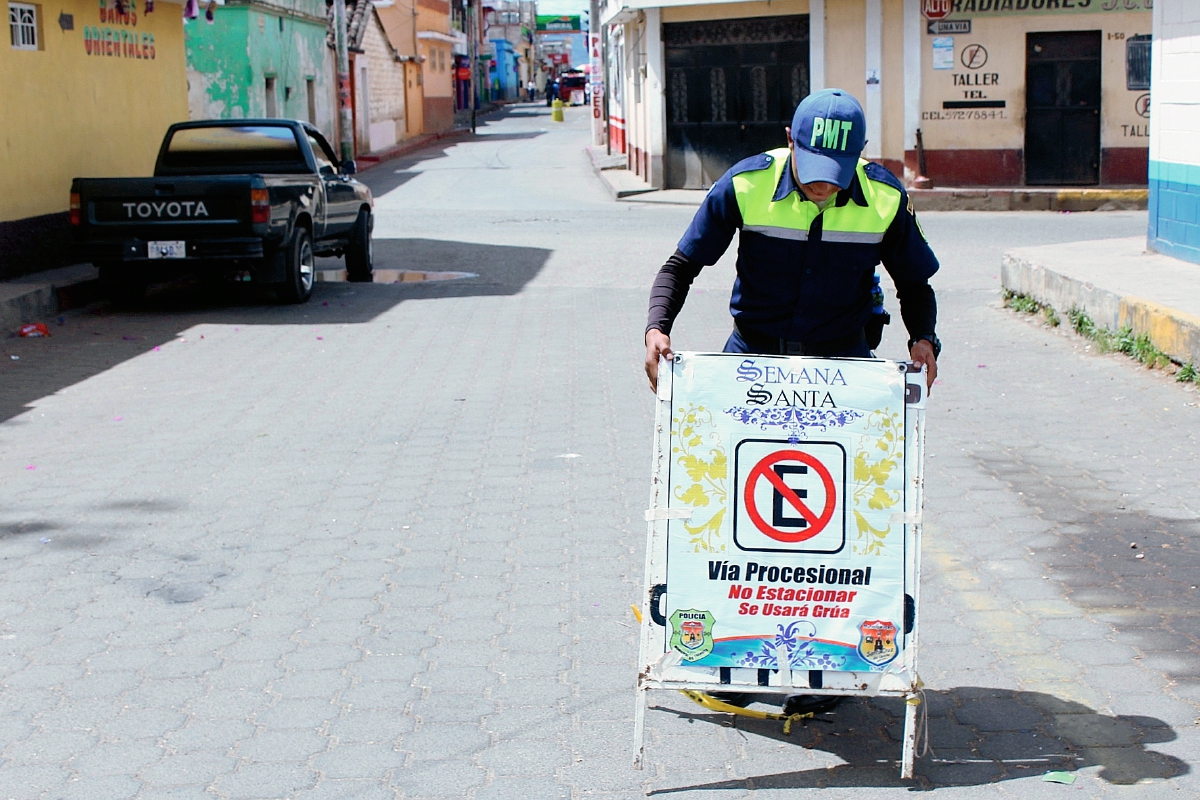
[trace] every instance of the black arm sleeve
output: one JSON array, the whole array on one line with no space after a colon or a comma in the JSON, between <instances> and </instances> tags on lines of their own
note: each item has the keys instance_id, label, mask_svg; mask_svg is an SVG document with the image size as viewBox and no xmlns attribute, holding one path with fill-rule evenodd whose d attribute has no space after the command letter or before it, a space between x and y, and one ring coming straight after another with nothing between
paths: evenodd
<instances>
[{"instance_id":1,"label":"black arm sleeve","mask_svg":"<svg viewBox=\"0 0 1200 800\"><path fill-rule=\"evenodd\" d=\"M675 318L681 310L691 285L701 270L703 265L687 257L680 250L676 250L658 272L652 287L646 331L657 329L669 336Z\"/></svg>"},{"instance_id":2,"label":"black arm sleeve","mask_svg":"<svg viewBox=\"0 0 1200 800\"><path fill-rule=\"evenodd\" d=\"M900 305L901 316L911 339L936 333L936 322L937 310L935 294L931 285L925 280L905 283L896 282L897 295Z\"/></svg>"}]
</instances>

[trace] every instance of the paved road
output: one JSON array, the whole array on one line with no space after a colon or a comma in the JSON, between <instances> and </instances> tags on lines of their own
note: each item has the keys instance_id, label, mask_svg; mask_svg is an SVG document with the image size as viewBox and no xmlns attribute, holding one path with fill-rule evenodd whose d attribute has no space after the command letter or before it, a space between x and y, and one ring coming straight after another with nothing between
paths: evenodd
<instances>
[{"instance_id":1,"label":"paved road","mask_svg":"<svg viewBox=\"0 0 1200 800\"><path fill-rule=\"evenodd\" d=\"M480 277L451 283L394 285L319 284L313 302L297 309L167 287L140 310L118 313L101 306L66 315L49 340L4 340L0 391L0 798L375 798L784 797L819 786L831 797L901 797L911 789L897 778L899 705L854 701L785 737L776 723L736 723L666 694L648 716L648 769L630 770L635 630L629 607L640 589L652 402L640 370L646 288L693 212L688 207L609 201L584 157L585 110L554 126L541 106L522 106L487 124L477 139L375 169L379 267L476 272ZM1191 763L1200 748L1200 617L1197 613L1200 397L1119 357L1093 355L1077 340L997 306L999 253L1007 246L1138 234L1145 214L928 214L922 220L945 265L937 280L946 351L929 416L928 507L921 668L927 682L933 754L918 763L915 787L951 797L1188 797L1200 791ZM703 273L676 330L678 347L716 349L726 336L730 259ZM1077 771L1073 788L1040 781L1043 772L1060 767ZM901 356L903 333L890 330L882 354Z\"/></svg>"}]
</instances>

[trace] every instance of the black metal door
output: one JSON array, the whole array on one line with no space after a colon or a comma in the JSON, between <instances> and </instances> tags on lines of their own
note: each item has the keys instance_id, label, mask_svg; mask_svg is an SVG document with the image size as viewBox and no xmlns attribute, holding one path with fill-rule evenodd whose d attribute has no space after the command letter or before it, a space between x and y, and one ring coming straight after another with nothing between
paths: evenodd
<instances>
[{"instance_id":1,"label":"black metal door","mask_svg":"<svg viewBox=\"0 0 1200 800\"><path fill-rule=\"evenodd\" d=\"M1074 32L1027 33L1026 110L1025 139L1026 183L1032 185L1094 185L1099 183L1101 103L1101 31L1072 31Z\"/></svg>"},{"instance_id":2,"label":"black metal door","mask_svg":"<svg viewBox=\"0 0 1200 800\"><path fill-rule=\"evenodd\" d=\"M664 181L667 188L708 188L734 163L758 152L785 145L784 127L790 124L795 107L809 92L809 20L807 15L663 24L667 78L666 97L667 135Z\"/></svg>"}]
</instances>

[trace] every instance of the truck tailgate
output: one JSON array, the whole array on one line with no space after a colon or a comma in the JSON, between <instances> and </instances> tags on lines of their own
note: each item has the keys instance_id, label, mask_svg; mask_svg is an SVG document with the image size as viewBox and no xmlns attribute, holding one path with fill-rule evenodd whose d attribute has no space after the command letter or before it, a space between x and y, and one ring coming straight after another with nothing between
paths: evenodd
<instances>
[{"instance_id":1,"label":"truck tailgate","mask_svg":"<svg viewBox=\"0 0 1200 800\"><path fill-rule=\"evenodd\" d=\"M72 190L79 194L83 227L88 228L86 238L92 240L182 240L199 236L209 239L252 235L250 216L250 190L255 184L262 186L262 179L247 175L227 176L186 176L166 178L123 178L77 179Z\"/></svg>"}]
</instances>

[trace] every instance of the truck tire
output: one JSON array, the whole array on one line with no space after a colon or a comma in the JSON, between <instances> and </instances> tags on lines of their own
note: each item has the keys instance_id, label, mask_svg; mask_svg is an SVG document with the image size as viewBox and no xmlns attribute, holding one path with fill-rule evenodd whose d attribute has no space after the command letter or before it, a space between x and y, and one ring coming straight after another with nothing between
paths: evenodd
<instances>
[{"instance_id":1,"label":"truck tire","mask_svg":"<svg viewBox=\"0 0 1200 800\"><path fill-rule=\"evenodd\" d=\"M102 263L96 265L99 271L99 281L102 295L118 306L126 306L134 304L144 297L148 282L138 268L118 263Z\"/></svg>"},{"instance_id":2,"label":"truck tire","mask_svg":"<svg viewBox=\"0 0 1200 800\"><path fill-rule=\"evenodd\" d=\"M373 214L364 209L360 211L348 241L345 256L348 282L371 282L373 278L373 247L372 243L373 221Z\"/></svg>"},{"instance_id":3,"label":"truck tire","mask_svg":"<svg viewBox=\"0 0 1200 800\"><path fill-rule=\"evenodd\" d=\"M306 302L311 296L315 279L315 258L310 236L304 227L296 227L291 238L285 246L284 256L285 264L285 278L280 294L284 302L297 304Z\"/></svg>"}]
</instances>

